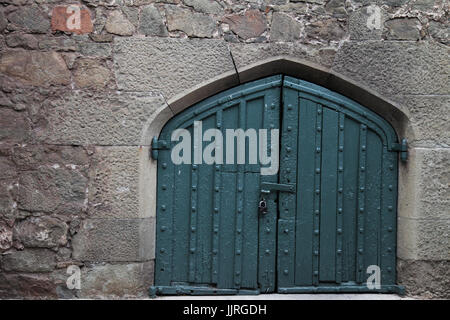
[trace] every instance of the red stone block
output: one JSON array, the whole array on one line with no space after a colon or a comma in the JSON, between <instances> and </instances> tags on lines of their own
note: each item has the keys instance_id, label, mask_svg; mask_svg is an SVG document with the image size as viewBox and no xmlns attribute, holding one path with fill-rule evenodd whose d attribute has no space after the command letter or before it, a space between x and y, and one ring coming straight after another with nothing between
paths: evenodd
<instances>
[{"instance_id":1,"label":"red stone block","mask_svg":"<svg viewBox=\"0 0 450 320\"><path fill-rule=\"evenodd\" d=\"M67 32L71 32L79 34L91 33L93 30L93 26L89 10L75 5L69 5L67 6L59 6L54 8L52 14L51 26L53 31L57 30Z\"/></svg>"}]
</instances>

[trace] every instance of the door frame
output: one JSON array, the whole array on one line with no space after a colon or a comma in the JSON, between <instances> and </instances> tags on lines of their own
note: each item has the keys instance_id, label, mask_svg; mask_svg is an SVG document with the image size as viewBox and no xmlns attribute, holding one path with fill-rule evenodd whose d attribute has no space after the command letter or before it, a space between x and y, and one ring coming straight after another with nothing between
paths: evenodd
<instances>
[{"instance_id":1,"label":"door frame","mask_svg":"<svg viewBox=\"0 0 450 320\"><path fill-rule=\"evenodd\" d=\"M142 151L139 155L139 208L140 216L154 218L156 214L155 202L156 198L156 162L147 156L151 151L151 140L153 136L157 136L167 121L184 109L207 97L237 85L264 77L277 74L284 74L309 81L343 95L363 105L387 119L399 135L403 134L406 138L414 140L415 130L410 121L405 107L392 102L358 82L353 81L331 70L305 60L286 56L277 56L237 69L240 79L236 78L234 72L226 73L210 79L194 87L183 92L156 108L154 113L148 120L141 131L140 147ZM412 190L416 188L417 183L415 179L410 179L411 174L405 165L401 165L399 175L398 216L407 215L405 210L419 200L411 199L401 190ZM155 233L146 231L139 236L142 249L148 251L154 251ZM407 248L411 245L403 234L407 230L402 227L403 220L399 219L399 248ZM410 159L411 166L415 166L418 159ZM408 253L400 253L400 258L406 257Z\"/></svg>"}]
</instances>

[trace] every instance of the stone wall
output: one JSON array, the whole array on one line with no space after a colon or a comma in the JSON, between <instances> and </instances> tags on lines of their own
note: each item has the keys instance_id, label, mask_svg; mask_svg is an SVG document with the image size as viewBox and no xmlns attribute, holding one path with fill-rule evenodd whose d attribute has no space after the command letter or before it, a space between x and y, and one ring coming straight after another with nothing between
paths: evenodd
<instances>
[{"instance_id":1,"label":"stone wall","mask_svg":"<svg viewBox=\"0 0 450 320\"><path fill-rule=\"evenodd\" d=\"M158 0L0 0L0 297L52 298L145 296L153 277L155 198L147 191L155 188L154 166L148 158L148 142L170 116L189 106L207 92L213 93L263 75L283 70L283 66L271 69L261 61L277 61L277 57L300 60L298 78L311 79L325 75L323 82L333 89L345 91L349 87L329 79L346 79L364 91L353 91L353 98L364 100L366 91L388 103L381 112L410 143L410 161L400 167L398 258L398 281L406 286L408 294L426 297L450 297L449 275L450 245L450 165L449 2L444 0ZM81 290L69 290L66 286L68 265L81 267ZM79 21L74 20L70 3L81 7ZM380 20L374 20L374 10L378 10Z\"/></svg>"}]
</instances>

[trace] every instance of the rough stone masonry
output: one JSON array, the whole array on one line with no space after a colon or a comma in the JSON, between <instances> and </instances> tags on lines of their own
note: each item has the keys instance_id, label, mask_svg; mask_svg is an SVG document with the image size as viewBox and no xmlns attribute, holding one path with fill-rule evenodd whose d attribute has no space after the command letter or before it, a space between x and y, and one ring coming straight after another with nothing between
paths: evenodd
<instances>
[{"instance_id":1,"label":"rough stone masonry","mask_svg":"<svg viewBox=\"0 0 450 320\"><path fill-rule=\"evenodd\" d=\"M142 143L142 130L149 119L156 116L161 108L181 94L226 73L238 84L241 70L254 63L277 56L293 57L313 64L358 83L397 105L406 116L411 160L401 168L399 194L398 277L410 296L450 298L450 165L449 0L99 0L68 1L62 0L0 0L0 298L144 297L153 281L154 241L154 199L147 199L141 190L155 187L155 181L144 179L142 171L148 159L148 143ZM81 288L71 290L66 285L68 265L78 265L81 270ZM379 22L368 24L372 12L369 6L378 6Z\"/></svg>"}]
</instances>

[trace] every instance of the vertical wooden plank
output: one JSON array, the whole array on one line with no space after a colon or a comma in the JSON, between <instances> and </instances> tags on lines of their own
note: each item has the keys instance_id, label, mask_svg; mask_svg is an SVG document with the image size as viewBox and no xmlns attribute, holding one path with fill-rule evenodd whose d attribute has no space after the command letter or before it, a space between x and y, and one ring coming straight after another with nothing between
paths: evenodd
<instances>
[{"instance_id":1,"label":"vertical wooden plank","mask_svg":"<svg viewBox=\"0 0 450 320\"><path fill-rule=\"evenodd\" d=\"M198 184L198 165L193 163L191 166L191 181L190 204L190 218L189 241L189 282L196 282L196 267L198 250L197 245L197 234L195 231L197 227L198 203L198 193L192 189L197 188ZM192 154L194 155L197 148L202 146L197 146L193 141L193 150ZM194 124L194 131L196 130L196 126Z\"/></svg>"},{"instance_id":2,"label":"vertical wooden plank","mask_svg":"<svg viewBox=\"0 0 450 320\"><path fill-rule=\"evenodd\" d=\"M320 223L321 205L320 194L321 186L321 182L322 144L322 133L321 129L322 127L323 109L321 105L317 105L316 108L317 117L316 115L315 130L315 172L317 173L314 178L314 204L313 235L313 285L318 285L319 281L319 239L320 233L319 229Z\"/></svg>"},{"instance_id":3,"label":"vertical wooden plank","mask_svg":"<svg viewBox=\"0 0 450 320\"><path fill-rule=\"evenodd\" d=\"M279 192L279 202L278 253L277 265L278 273L278 287L292 287L295 283L295 235L296 199L297 195L294 193ZM298 134L299 104L298 91L285 87L283 90L283 112L280 155L280 170L279 177L280 183L287 184L297 184L297 159L298 143L297 138Z\"/></svg>"},{"instance_id":4,"label":"vertical wooden plank","mask_svg":"<svg viewBox=\"0 0 450 320\"><path fill-rule=\"evenodd\" d=\"M221 202L220 198L221 194L220 191L222 187L221 182L221 165L216 163L214 167L214 181L213 196L214 200L213 207L213 218L212 241L212 249L211 253L212 257L212 263L211 278L212 282L217 284L218 280L219 261L218 257L219 253L219 229L220 227L219 222L220 206ZM216 128L221 130L222 124L222 110L218 110L216 114Z\"/></svg>"},{"instance_id":5,"label":"vertical wooden plank","mask_svg":"<svg viewBox=\"0 0 450 320\"><path fill-rule=\"evenodd\" d=\"M195 229L191 229L191 233L192 235L196 234L197 241L196 250L196 268L195 283L207 283L211 282L211 258L212 235L213 204L214 166L205 163L198 165L198 170L197 185L192 184L192 193L197 192L198 206L197 225ZM215 128L216 124L216 120L214 115L209 116L209 117L202 119L203 132L211 128ZM211 142L203 142L203 149Z\"/></svg>"},{"instance_id":6,"label":"vertical wooden plank","mask_svg":"<svg viewBox=\"0 0 450 320\"><path fill-rule=\"evenodd\" d=\"M364 222L366 213L365 202L365 196L364 192L361 192L361 188L364 190L366 182L366 155L367 133L367 127L364 123L360 125L359 142L359 162L358 166L359 170L358 183L358 205L357 228L357 254L356 258L357 272L357 277L356 279L357 283L363 283L365 273L364 266Z\"/></svg>"},{"instance_id":7,"label":"vertical wooden plank","mask_svg":"<svg viewBox=\"0 0 450 320\"><path fill-rule=\"evenodd\" d=\"M336 255L337 253L336 262L336 282L341 284L342 280L343 254L343 219L342 215L343 207L343 198L344 176L344 170L347 170L344 167L344 157L343 153L344 149L345 113L339 113L339 122L338 145L338 179L337 188L338 192L337 197L337 203L336 232L337 233L336 238Z\"/></svg>"},{"instance_id":8,"label":"vertical wooden plank","mask_svg":"<svg viewBox=\"0 0 450 320\"><path fill-rule=\"evenodd\" d=\"M226 164L222 165L222 178L221 176L222 188L217 191L222 194L220 196L219 230L219 251L212 253L219 256L219 262L218 288L234 288L234 269L235 247L235 236L237 232L236 225L236 210L237 188L237 176L236 172L237 168L236 161L237 157L236 150L236 142L235 145L235 151L234 164ZM239 106L238 104L223 110L222 115L222 133L225 138L226 129L235 129L239 120ZM224 150L226 153L226 144L224 144Z\"/></svg>"},{"instance_id":9,"label":"vertical wooden plank","mask_svg":"<svg viewBox=\"0 0 450 320\"><path fill-rule=\"evenodd\" d=\"M337 187L337 179L338 127L338 113L328 108L323 108L323 134L322 139L321 192L320 238L320 275L319 280L326 282L334 282L336 273L336 215L337 209L336 205Z\"/></svg>"},{"instance_id":10,"label":"vertical wooden plank","mask_svg":"<svg viewBox=\"0 0 450 320\"><path fill-rule=\"evenodd\" d=\"M360 189L360 192L365 193L365 199L366 217L364 223L364 266L363 270L364 276L364 281L366 281L369 275L366 271L368 266L373 265L380 266L379 255L379 246L380 238L379 234L380 226L381 201L382 153L382 144L381 140L377 134L371 130L367 129L366 158L366 184L364 189Z\"/></svg>"},{"instance_id":11,"label":"vertical wooden plank","mask_svg":"<svg viewBox=\"0 0 450 320\"><path fill-rule=\"evenodd\" d=\"M317 107L315 103L309 100L304 99L300 99L300 106L298 124L298 137L299 141L297 150L298 156L297 171L298 175L297 182L297 206L296 243L295 247L296 251L296 266L295 285L313 285L313 252L314 196L314 187L315 175L320 176L320 171L316 173L315 166L316 142L314 138L316 134L316 125Z\"/></svg>"},{"instance_id":12,"label":"vertical wooden plank","mask_svg":"<svg viewBox=\"0 0 450 320\"><path fill-rule=\"evenodd\" d=\"M277 257L279 270L278 271L278 287L280 288L293 287L295 279L294 264L294 258L292 254L294 250L295 238L295 221L292 217L292 219L278 219L278 253Z\"/></svg>"},{"instance_id":13,"label":"vertical wooden plank","mask_svg":"<svg viewBox=\"0 0 450 320\"><path fill-rule=\"evenodd\" d=\"M343 218L343 251L344 255L343 264L343 272L342 281L356 281L356 259L357 251L356 246L358 205L357 201L358 177L359 169L358 165L359 153L359 133L360 129L359 124L350 118L346 117L344 127L344 147L343 151L345 168L344 173L344 193L342 214ZM339 207L338 212L339 215Z\"/></svg>"},{"instance_id":14,"label":"vertical wooden plank","mask_svg":"<svg viewBox=\"0 0 450 320\"><path fill-rule=\"evenodd\" d=\"M243 230L243 204L244 198L243 194L244 190L244 170L246 166L245 164L237 164L237 184L236 207L235 217L236 221L236 229ZM242 241L242 233L243 232L239 233L235 232L234 273L234 288L240 288L241 284L242 274L242 250L243 246ZM245 129L246 123L246 101L242 99L239 108L239 115L238 128L242 128ZM248 146L245 147L248 149Z\"/></svg>"},{"instance_id":15,"label":"vertical wooden plank","mask_svg":"<svg viewBox=\"0 0 450 320\"><path fill-rule=\"evenodd\" d=\"M240 231L235 228L236 196L237 192L236 187L237 182L236 173L222 172L222 186L227 186L220 190L221 194L220 220L219 239L219 252L212 252L217 255L220 251L219 260L219 265L218 288L234 288L234 271L235 233Z\"/></svg>"},{"instance_id":16,"label":"vertical wooden plank","mask_svg":"<svg viewBox=\"0 0 450 320\"><path fill-rule=\"evenodd\" d=\"M241 287L257 289L258 285L257 279L258 271L258 210L260 178L259 173L253 173L251 172L244 175L244 182L245 188L244 199L242 239L243 243L242 250L242 278ZM240 230L236 230L237 233Z\"/></svg>"},{"instance_id":17,"label":"vertical wooden plank","mask_svg":"<svg viewBox=\"0 0 450 320\"><path fill-rule=\"evenodd\" d=\"M257 279L258 271L258 206L260 191L260 164L248 164L249 154L249 146L247 150L244 178L244 184L245 188L243 206L242 232L241 275L241 287L257 289L258 285ZM256 130L263 128L264 101L264 97L259 98L247 101L246 108L245 129L252 128ZM273 109L278 108L275 104L268 106Z\"/></svg>"},{"instance_id":18,"label":"vertical wooden plank","mask_svg":"<svg viewBox=\"0 0 450 320\"><path fill-rule=\"evenodd\" d=\"M389 152L386 146L383 146L382 183L382 199L380 236L381 238L381 263L381 282L383 285L396 284L396 252L397 216L397 192L398 184L397 180L398 174L398 156L397 152Z\"/></svg>"},{"instance_id":19,"label":"vertical wooden plank","mask_svg":"<svg viewBox=\"0 0 450 320\"><path fill-rule=\"evenodd\" d=\"M257 134L259 129L263 128L263 122L264 96L262 96L257 98L246 101L245 120L246 124L241 127L245 130L250 128L255 129ZM257 164L249 164L250 156L250 142L247 137L246 157L245 172L260 172L260 165L257 158ZM272 102L268 107L271 109L279 108ZM258 147L258 142L256 142L256 147Z\"/></svg>"},{"instance_id":20,"label":"vertical wooden plank","mask_svg":"<svg viewBox=\"0 0 450 320\"><path fill-rule=\"evenodd\" d=\"M158 183L157 222L156 226L157 230L156 245L155 284L158 285L170 285L172 280L173 248L172 244L173 234L173 227L172 223L173 211L174 179L174 166L170 160L170 152L161 152L158 164Z\"/></svg>"},{"instance_id":21,"label":"vertical wooden plank","mask_svg":"<svg viewBox=\"0 0 450 320\"><path fill-rule=\"evenodd\" d=\"M273 192L264 196L267 203L268 213L264 215L260 215L259 222L259 244L258 267L258 282L261 292L272 292L275 290L276 262L276 248L277 217L278 205L276 202L277 198L277 194ZM273 103L276 107L280 102L280 88L274 88L267 91L264 103L264 113L263 128L279 129L280 116L279 108L272 109L268 107ZM261 175L261 182L278 182L278 174L273 175ZM267 145L269 152L272 141ZM268 139L271 139L270 134L268 134Z\"/></svg>"},{"instance_id":22,"label":"vertical wooden plank","mask_svg":"<svg viewBox=\"0 0 450 320\"><path fill-rule=\"evenodd\" d=\"M190 218L191 214L189 205L190 201L191 171L191 165L187 164L181 164L174 166L173 179L174 179L173 206L173 243L173 262L172 266L173 272L173 281L184 282L189 282L189 238Z\"/></svg>"}]
</instances>

